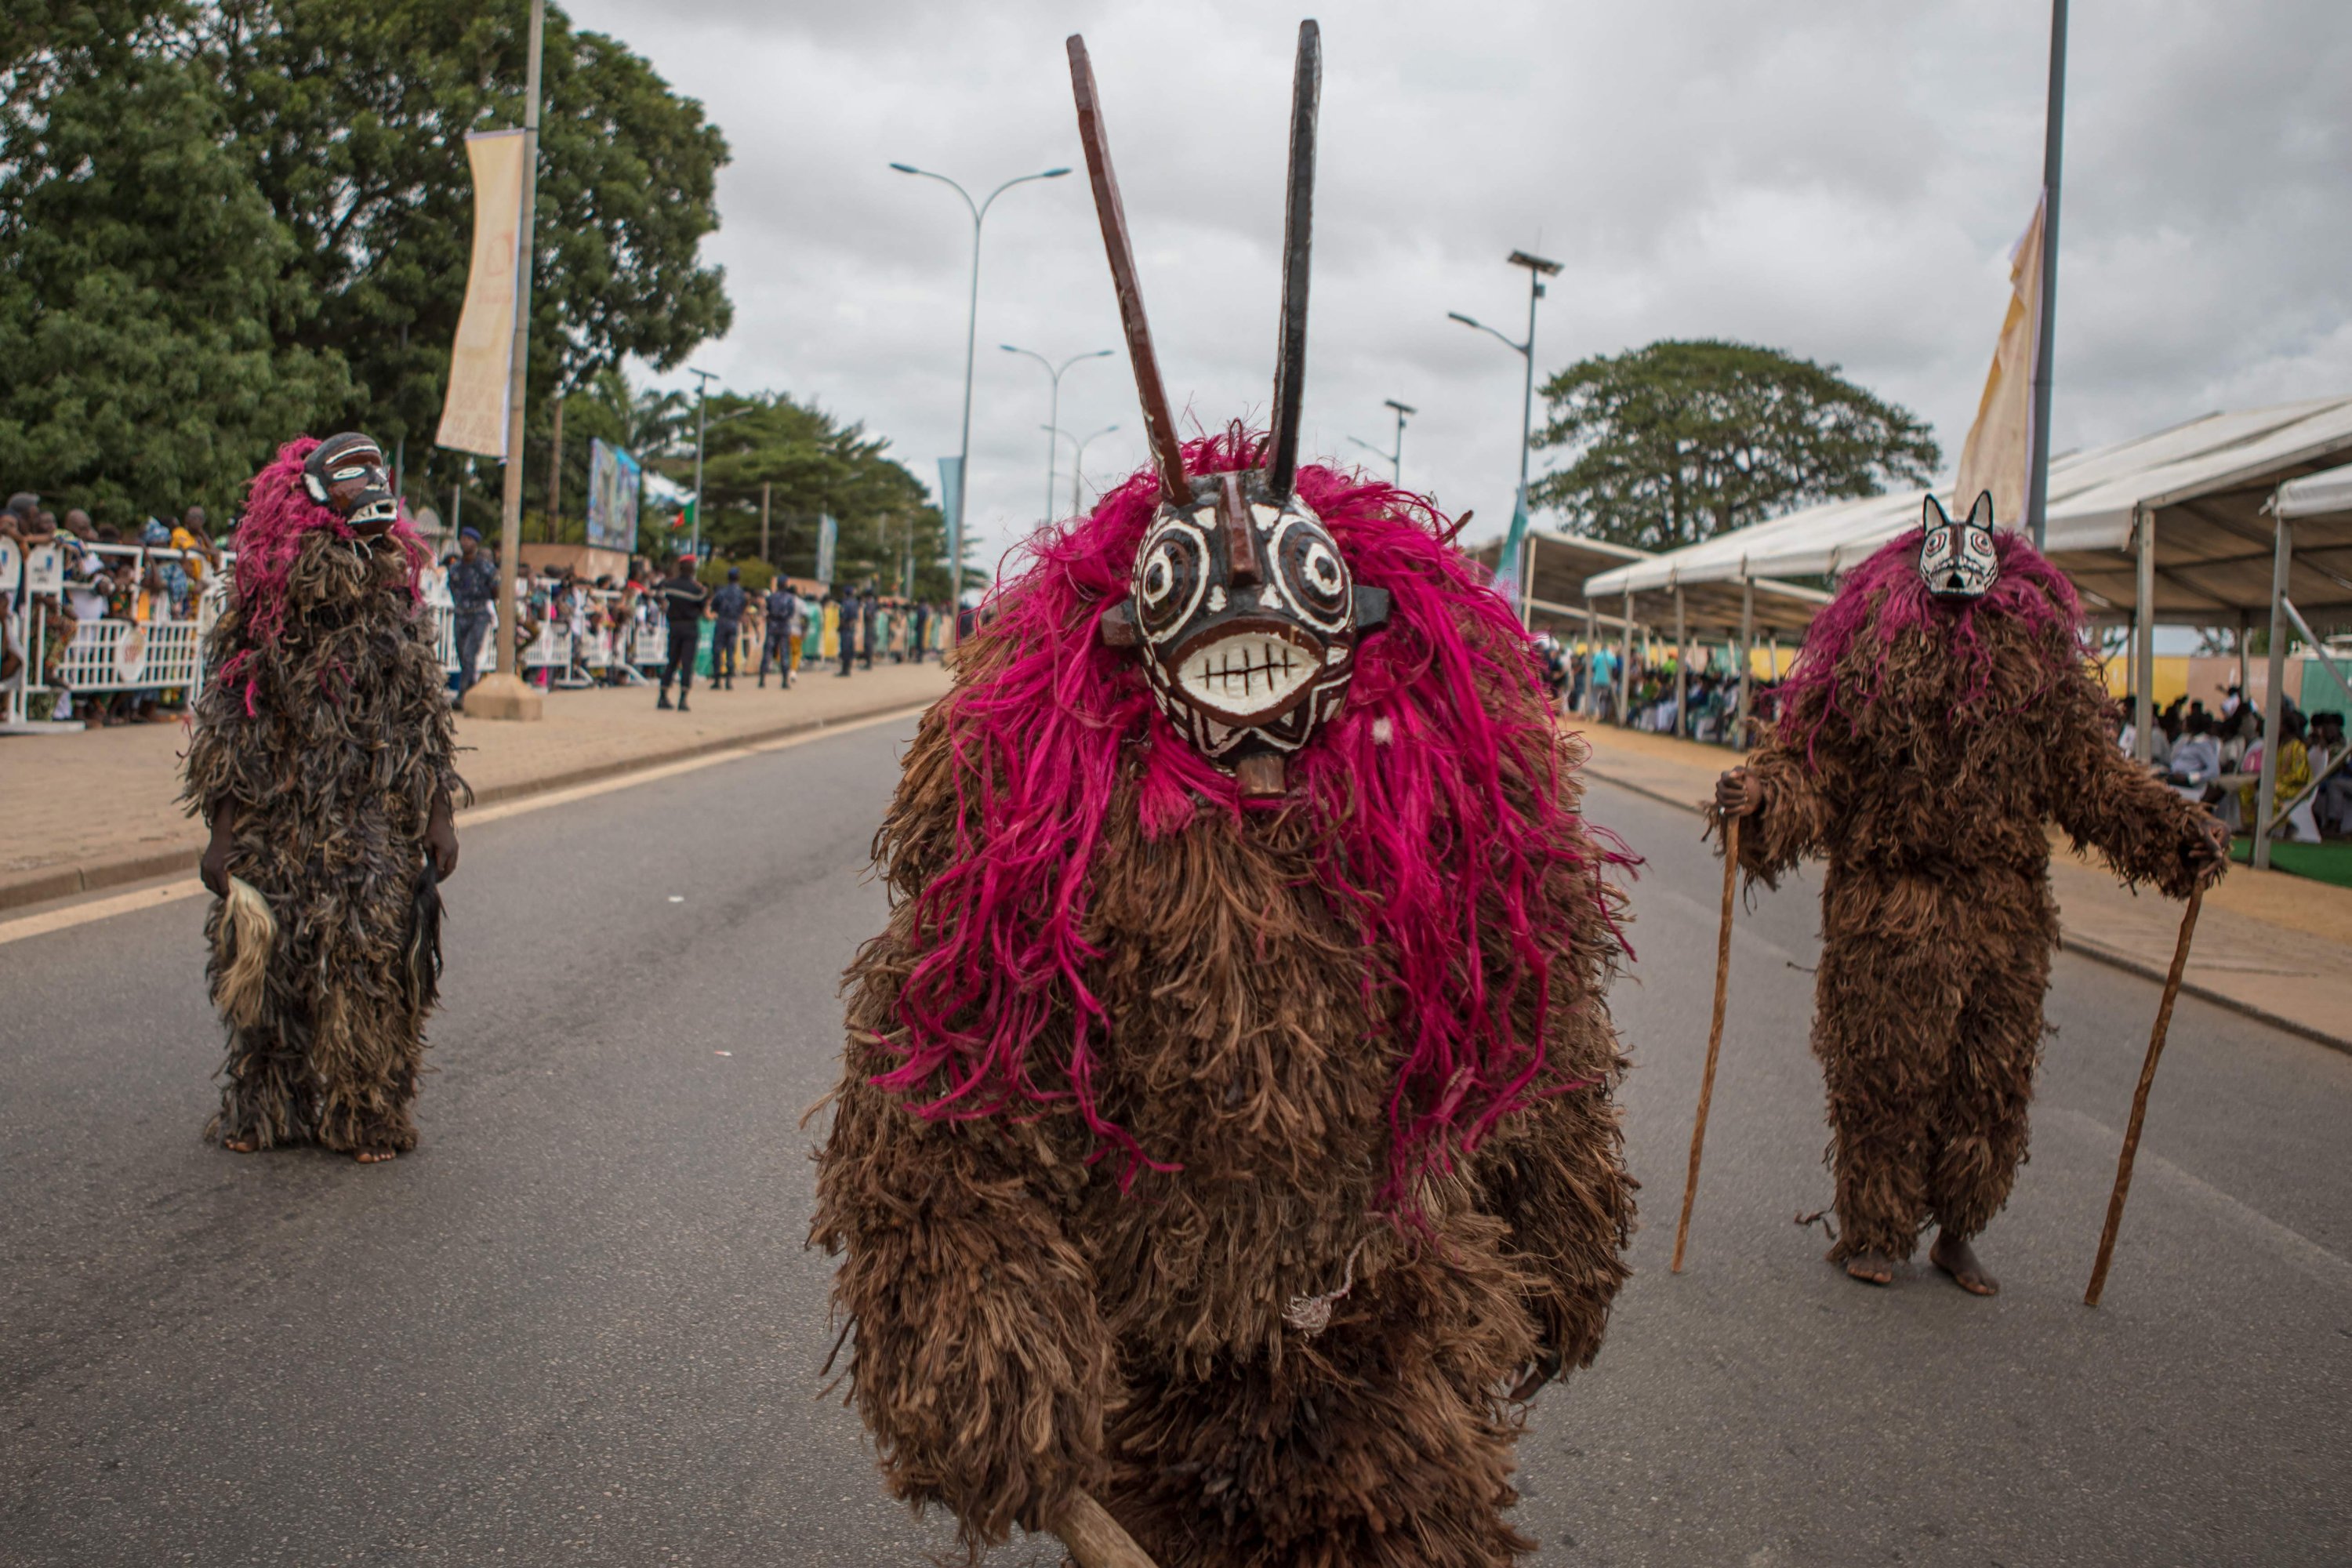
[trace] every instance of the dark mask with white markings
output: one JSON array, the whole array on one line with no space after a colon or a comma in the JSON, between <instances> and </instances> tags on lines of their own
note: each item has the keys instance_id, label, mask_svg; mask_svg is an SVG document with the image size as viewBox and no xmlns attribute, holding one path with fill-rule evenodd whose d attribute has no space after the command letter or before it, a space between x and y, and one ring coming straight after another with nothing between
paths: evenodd
<instances>
[{"instance_id":1,"label":"dark mask with white markings","mask_svg":"<svg viewBox=\"0 0 2352 1568\"><path fill-rule=\"evenodd\" d=\"M383 533L397 521L398 508L380 445L372 437L355 432L333 436L320 443L304 461L303 488L311 500L329 509L357 534L366 538Z\"/></svg>"},{"instance_id":2,"label":"dark mask with white markings","mask_svg":"<svg viewBox=\"0 0 2352 1568\"><path fill-rule=\"evenodd\" d=\"M1190 509L1162 504L1136 556L1129 606L1155 701L1179 731L1208 759L1232 768L1252 754L1293 752L1339 712L1352 671L1359 628L1385 618L1387 595L1357 586L1334 539L1295 493L1277 504L1266 492L1264 472L1206 475L1192 479Z\"/></svg>"}]
</instances>

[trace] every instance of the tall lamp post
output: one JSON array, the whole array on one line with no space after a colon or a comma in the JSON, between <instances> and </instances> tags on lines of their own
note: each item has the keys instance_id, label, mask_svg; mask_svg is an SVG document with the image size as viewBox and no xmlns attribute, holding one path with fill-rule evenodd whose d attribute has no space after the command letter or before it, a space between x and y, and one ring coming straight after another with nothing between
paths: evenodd
<instances>
[{"instance_id":1,"label":"tall lamp post","mask_svg":"<svg viewBox=\"0 0 2352 1568\"><path fill-rule=\"evenodd\" d=\"M972 215L973 235L967 335L967 357L959 457L950 550L953 603L960 611L962 588L963 554L976 329L977 299L982 221L993 201L1013 186L1033 181L1057 178L1070 174L1068 167L1059 167L1006 181L977 205L961 184L947 176L902 163L893 163L888 166L897 172L939 181L955 190ZM959 616L950 616L948 645L955 647Z\"/></svg>"},{"instance_id":2,"label":"tall lamp post","mask_svg":"<svg viewBox=\"0 0 2352 1568\"><path fill-rule=\"evenodd\" d=\"M1393 399L1385 400L1385 405L1395 412L1396 419L1392 450L1384 450L1357 437L1349 437L1351 442L1389 459L1392 468L1391 487L1401 488L1401 464L1402 435L1407 417L1417 413L1417 409Z\"/></svg>"},{"instance_id":3,"label":"tall lamp post","mask_svg":"<svg viewBox=\"0 0 2352 1568\"><path fill-rule=\"evenodd\" d=\"M1522 439L1520 447L1518 485L1513 528L1514 538L1506 542L1506 560L1512 547L1524 548L1525 537L1521 531L1528 510L1528 489L1532 431L1533 356L1537 307L1545 291L1543 279L1561 272L1563 264L1515 249L1507 259L1512 265L1526 268L1531 275L1528 334L1525 342L1516 341L1461 312L1449 312L1449 318L1493 336L1523 357L1525 363ZM1528 574L1519 567L1522 623L1528 619Z\"/></svg>"},{"instance_id":4,"label":"tall lamp post","mask_svg":"<svg viewBox=\"0 0 2352 1568\"><path fill-rule=\"evenodd\" d=\"M467 694L469 716L532 721L542 718L542 699L520 679L521 651L515 636L520 624L517 576L520 566L527 375L545 0L532 0L528 28L521 184L517 226L513 337L511 341L500 540L499 612L491 673Z\"/></svg>"},{"instance_id":5,"label":"tall lamp post","mask_svg":"<svg viewBox=\"0 0 2352 1568\"><path fill-rule=\"evenodd\" d=\"M1046 426L1053 437L1072 439L1075 447L1071 516L1080 515L1082 507L1081 493L1084 451L1094 440L1118 430L1121 426L1114 423L1093 432L1081 440L1072 433L1055 426Z\"/></svg>"},{"instance_id":6,"label":"tall lamp post","mask_svg":"<svg viewBox=\"0 0 2352 1568\"><path fill-rule=\"evenodd\" d=\"M743 418L760 411L758 405L739 408L723 414L715 421L706 419L702 398L703 385L698 385L698 424L694 492L692 505L694 527L689 542L689 549L699 565L702 561L705 513L704 495L704 461L708 431L733 420ZM711 374L690 370L688 374L709 379ZM766 552L763 539L762 556Z\"/></svg>"},{"instance_id":7,"label":"tall lamp post","mask_svg":"<svg viewBox=\"0 0 2352 1568\"><path fill-rule=\"evenodd\" d=\"M1049 403L1049 420L1045 427L1049 433L1045 508L1042 520L1051 521L1055 473L1058 444L1055 434L1058 429L1058 387L1061 375L1077 363L1095 358L1111 356L1113 350L1094 351L1071 356L1057 367L1045 356L1034 351L1009 344L1000 344L1003 352L1026 356L1037 362L1048 374L1051 385Z\"/></svg>"},{"instance_id":8,"label":"tall lamp post","mask_svg":"<svg viewBox=\"0 0 2352 1568\"><path fill-rule=\"evenodd\" d=\"M701 539L703 521L703 479L705 443L707 429L707 388L709 380L715 379L715 374L689 367L688 374L698 379L697 398L697 431L693 505L694 525L689 542L690 550L698 566L701 559Z\"/></svg>"}]
</instances>

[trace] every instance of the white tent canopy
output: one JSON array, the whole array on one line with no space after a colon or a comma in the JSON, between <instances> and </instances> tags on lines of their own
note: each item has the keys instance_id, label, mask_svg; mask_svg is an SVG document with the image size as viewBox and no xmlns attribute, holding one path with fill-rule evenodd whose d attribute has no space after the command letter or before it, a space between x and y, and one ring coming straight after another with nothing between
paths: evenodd
<instances>
[{"instance_id":1,"label":"white tent canopy","mask_svg":"<svg viewBox=\"0 0 2352 1568\"><path fill-rule=\"evenodd\" d=\"M2291 521L2336 514L2352 514L2352 464L2294 479L2280 488L2277 510L2279 515Z\"/></svg>"},{"instance_id":2,"label":"white tent canopy","mask_svg":"<svg viewBox=\"0 0 2352 1568\"><path fill-rule=\"evenodd\" d=\"M2352 396L2212 415L2154 434L2053 459L2046 548L2081 585L2094 612L2126 612L2135 600L2135 518L2151 514L2158 552L2156 615L2209 624L2267 604L2271 530L2261 510L2279 484L2352 454ZM1594 596L1708 581L1834 574L1855 563L1918 521L1927 490L1825 503L1596 576L1586 586Z\"/></svg>"}]
</instances>

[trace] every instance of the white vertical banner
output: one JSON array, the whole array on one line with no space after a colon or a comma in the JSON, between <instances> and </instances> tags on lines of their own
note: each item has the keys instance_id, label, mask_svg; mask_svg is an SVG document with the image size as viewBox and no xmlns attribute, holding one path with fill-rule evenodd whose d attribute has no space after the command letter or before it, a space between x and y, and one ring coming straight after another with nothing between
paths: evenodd
<instances>
[{"instance_id":1,"label":"white vertical banner","mask_svg":"<svg viewBox=\"0 0 2352 1568\"><path fill-rule=\"evenodd\" d=\"M816 579L829 587L833 584L838 537L838 522L830 514L820 514L814 573Z\"/></svg>"},{"instance_id":2,"label":"white vertical banner","mask_svg":"<svg viewBox=\"0 0 2352 1568\"><path fill-rule=\"evenodd\" d=\"M468 284L452 351L445 406L436 442L441 447L502 460L508 454L508 418L518 276L517 271L526 133L519 129L472 134L466 141L475 184L475 215Z\"/></svg>"}]
</instances>

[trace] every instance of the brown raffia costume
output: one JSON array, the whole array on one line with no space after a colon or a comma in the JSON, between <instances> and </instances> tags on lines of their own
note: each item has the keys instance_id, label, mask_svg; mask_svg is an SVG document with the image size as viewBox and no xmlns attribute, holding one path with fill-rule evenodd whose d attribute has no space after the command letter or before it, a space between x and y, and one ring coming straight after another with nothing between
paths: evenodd
<instances>
[{"instance_id":1,"label":"brown raffia costume","mask_svg":"<svg viewBox=\"0 0 2352 1568\"><path fill-rule=\"evenodd\" d=\"M2100 854L2122 878L2185 899L2197 884L2204 816L2120 752L2106 725L2113 708L2085 658L2072 586L2016 533L1998 535L1998 579L1982 597L1959 606L1929 595L1919 568L1921 532L1896 539L1853 573L1810 632L1772 731L1746 765L1762 786L1762 808L1742 823L1738 855L1748 878L1770 884L1809 853L1826 856L1812 1049L1826 1075L1840 1261L1870 1251L1906 1259L1928 1223L1962 1240L1979 1235L2004 1205L2027 1151L2028 1111L2044 1029L2042 1002L2059 926L2047 879L2049 823ZM1979 515L1991 551L1989 503Z\"/></svg>"},{"instance_id":2,"label":"brown raffia costume","mask_svg":"<svg viewBox=\"0 0 2352 1568\"><path fill-rule=\"evenodd\" d=\"M1036 559L958 655L956 689L924 718L877 846L894 910L849 972L848 1050L821 1168L814 1240L842 1256L835 1298L852 1347L849 1388L898 1496L950 1509L974 1552L1020 1528L1055 1529L1079 1492L1097 1500L1166 1568L1495 1568L1532 1546L1506 1521L1521 1395L1598 1351L1633 1214L1612 1089L1623 1067L1601 994L1621 952L1610 853L1577 818L1576 752L1549 725L1525 635L1409 495L1294 460L1301 338L1286 331L1270 440L1234 432L1177 449L1155 376L1138 371L1156 464L1032 547ZM1082 51L1072 40L1098 200L1108 180ZM1302 328L1305 237L1295 140L1290 270ZM1102 203L1116 278L1133 277L1115 197ZM1131 345L1150 363L1139 304L1123 286ZM1312 26L1302 41L1301 98L1312 107ZM1286 689L1293 657L1322 674Z\"/></svg>"},{"instance_id":3,"label":"brown raffia costume","mask_svg":"<svg viewBox=\"0 0 2352 1568\"><path fill-rule=\"evenodd\" d=\"M198 700L184 795L216 832L206 878L229 877L207 923L213 994L229 1030L221 1105L206 1136L251 1149L314 1142L334 1151L374 1155L413 1149L417 1136L411 1112L437 978L439 905L427 837L465 787L456 773L446 680L415 590L422 547L401 521L364 532L303 493L306 459L354 447L365 437L335 437L344 447L298 439L257 478L236 536L236 587L208 637L207 665L217 673Z\"/></svg>"}]
</instances>

